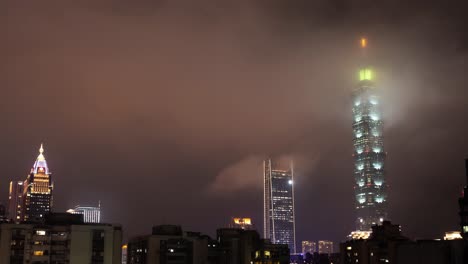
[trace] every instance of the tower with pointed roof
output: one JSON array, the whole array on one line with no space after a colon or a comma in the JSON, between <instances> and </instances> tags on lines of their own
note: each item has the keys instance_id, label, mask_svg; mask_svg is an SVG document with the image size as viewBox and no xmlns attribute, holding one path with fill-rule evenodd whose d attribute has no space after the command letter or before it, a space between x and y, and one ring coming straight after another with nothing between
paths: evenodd
<instances>
[{"instance_id":1,"label":"tower with pointed roof","mask_svg":"<svg viewBox=\"0 0 468 264\"><path fill-rule=\"evenodd\" d=\"M22 216L22 221L36 221L42 218L52 210L52 198L53 184L51 176L44 154L43 144L41 144L38 157L34 163L32 168L24 183L23 203L24 201Z\"/></svg>"},{"instance_id":2,"label":"tower with pointed roof","mask_svg":"<svg viewBox=\"0 0 468 264\"><path fill-rule=\"evenodd\" d=\"M358 82L352 92L353 106L353 126L354 137L353 141L354 145L354 173L355 186L354 184L357 218L356 223L358 231L371 231L371 226L381 224L387 219L387 187L385 175L385 168L386 154L384 146L382 113L380 107L380 102L379 93L375 81L374 70L369 66L366 55L366 49L369 42L364 37L361 41L361 46L363 54L363 62L358 75Z\"/></svg>"}]
</instances>

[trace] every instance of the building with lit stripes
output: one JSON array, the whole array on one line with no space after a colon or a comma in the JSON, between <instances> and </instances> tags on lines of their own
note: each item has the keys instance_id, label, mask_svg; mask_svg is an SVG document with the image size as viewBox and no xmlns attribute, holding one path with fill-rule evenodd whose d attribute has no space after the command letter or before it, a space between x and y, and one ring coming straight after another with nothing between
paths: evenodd
<instances>
[{"instance_id":1,"label":"building with lit stripes","mask_svg":"<svg viewBox=\"0 0 468 264\"><path fill-rule=\"evenodd\" d=\"M83 215L83 218L85 223L100 223L101 221L101 211L100 202L98 206L98 207L87 206L83 206L77 205L74 209L70 209L66 211L69 213L74 214L79 214Z\"/></svg>"},{"instance_id":2,"label":"building with lit stripes","mask_svg":"<svg viewBox=\"0 0 468 264\"><path fill-rule=\"evenodd\" d=\"M384 146L382 113L381 112L381 103L376 83L376 76L374 70L367 61L366 52L368 44L366 39L361 39L361 46L363 53L363 62L361 67L358 72L358 83L354 88L352 93L353 107L353 126L354 137L353 141L354 145L354 163L355 197L357 216L356 222L357 230L366 231L370 231L372 225L381 224L387 217L387 186L385 176L385 166L386 154Z\"/></svg>"},{"instance_id":3,"label":"building with lit stripes","mask_svg":"<svg viewBox=\"0 0 468 264\"><path fill-rule=\"evenodd\" d=\"M271 159L264 160L264 237L271 240L272 243L277 244L287 244L291 253L296 253L295 222L294 199L294 190L293 186L294 172L292 161L289 164L287 168L281 168L273 163Z\"/></svg>"}]
</instances>

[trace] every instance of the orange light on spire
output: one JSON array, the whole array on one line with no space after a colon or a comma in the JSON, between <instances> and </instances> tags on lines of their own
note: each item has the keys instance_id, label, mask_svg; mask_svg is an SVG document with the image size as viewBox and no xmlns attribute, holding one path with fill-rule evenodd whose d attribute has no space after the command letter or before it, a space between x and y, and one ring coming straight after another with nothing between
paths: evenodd
<instances>
[{"instance_id":1,"label":"orange light on spire","mask_svg":"<svg viewBox=\"0 0 468 264\"><path fill-rule=\"evenodd\" d=\"M361 38L361 46L362 48L366 48L367 46L367 39L365 38Z\"/></svg>"}]
</instances>

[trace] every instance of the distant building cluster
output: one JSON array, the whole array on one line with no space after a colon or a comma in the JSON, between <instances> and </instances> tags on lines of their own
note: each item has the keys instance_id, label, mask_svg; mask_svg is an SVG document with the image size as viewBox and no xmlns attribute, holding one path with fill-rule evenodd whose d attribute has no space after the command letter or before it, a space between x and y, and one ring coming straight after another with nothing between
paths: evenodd
<instances>
[{"instance_id":1,"label":"distant building cluster","mask_svg":"<svg viewBox=\"0 0 468 264\"><path fill-rule=\"evenodd\" d=\"M180 226L170 225L154 226L151 234L130 239L127 245L125 246L127 259L126 264L172 263L223 264L266 263L289 264L290 258L289 250L287 245L283 245L273 244L268 240L261 239L257 231L238 228L222 228L217 230L217 236L215 240L198 232L191 232L183 231Z\"/></svg>"},{"instance_id":2,"label":"distant building cluster","mask_svg":"<svg viewBox=\"0 0 468 264\"><path fill-rule=\"evenodd\" d=\"M461 239L460 232L451 232L446 235L447 240L419 240L413 241L402 235L400 226L392 224L388 221L384 221L381 225L377 225L373 226L371 236L367 239L348 240L340 245L340 257L343 264L360 263L364 263L368 264L375 263L422 264L459 263L464 263L468 256L466 252L466 242Z\"/></svg>"},{"instance_id":3,"label":"distant building cluster","mask_svg":"<svg viewBox=\"0 0 468 264\"><path fill-rule=\"evenodd\" d=\"M302 253L305 255L307 253L313 254L317 252L317 246L316 242L312 241L302 241L301 246L302 244Z\"/></svg>"}]
</instances>

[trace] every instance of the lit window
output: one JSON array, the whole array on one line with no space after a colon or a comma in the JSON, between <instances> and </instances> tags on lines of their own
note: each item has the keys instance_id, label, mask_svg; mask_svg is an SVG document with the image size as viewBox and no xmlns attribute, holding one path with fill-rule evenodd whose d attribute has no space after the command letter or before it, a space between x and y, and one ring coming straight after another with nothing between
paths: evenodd
<instances>
[{"instance_id":1,"label":"lit window","mask_svg":"<svg viewBox=\"0 0 468 264\"><path fill-rule=\"evenodd\" d=\"M37 235L44 236L46 235L46 231L42 230L37 230L36 233Z\"/></svg>"},{"instance_id":2,"label":"lit window","mask_svg":"<svg viewBox=\"0 0 468 264\"><path fill-rule=\"evenodd\" d=\"M44 252L42 251L34 251L33 254L35 256L43 256L44 254Z\"/></svg>"}]
</instances>

